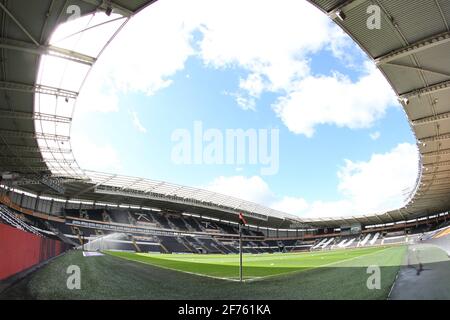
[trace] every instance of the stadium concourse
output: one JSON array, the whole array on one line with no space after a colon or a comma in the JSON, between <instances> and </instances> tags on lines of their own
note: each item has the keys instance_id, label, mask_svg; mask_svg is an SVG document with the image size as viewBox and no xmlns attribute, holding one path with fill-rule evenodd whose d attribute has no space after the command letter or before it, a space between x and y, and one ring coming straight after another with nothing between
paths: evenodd
<instances>
[{"instance_id":1,"label":"stadium concourse","mask_svg":"<svg viewBox=\"0 0 450 320\"><path fill-rule=\"evenodd\" d=\"M235 277L239 235L237 231L238 215L242 213L248 224L243 230L243 242L249 285L240 290L240 298L362 298L370 299L405 298L416 287L414 298L450 298L448 279L450 184L449 174L450 158L450 7L447 1L378 0L382 20L388 27L372 32L366 26L367 7L373 3L367 0L310 0L357 42L382 72L398 96L417 139L420 157L416 184L403 208L381 213L362 213L358 216L334 218L302 218L247 201L200 189L153 180L85 170L79 167L71 151L70 130L74 106L85 79L103 51L130 19L155 1L143 0L72 0L16 0L0 3L2 29L0 42L2 78L0 82L0 171L1 175L0 236L0 295L7 298L186 298L236 298ZM81 291L69 291L61 286L67 265L81 265L88 284ZM367 269L371 264L380 266L383 275L379 292L366 287ZM86 257L72 249L103 251L105 255ZM75 19L84 19L77 30L69 23ZM55 63L66 72L54 75ZM113 279L114 283L103 286L107 279Z\"/></svg>"}]
</instances>

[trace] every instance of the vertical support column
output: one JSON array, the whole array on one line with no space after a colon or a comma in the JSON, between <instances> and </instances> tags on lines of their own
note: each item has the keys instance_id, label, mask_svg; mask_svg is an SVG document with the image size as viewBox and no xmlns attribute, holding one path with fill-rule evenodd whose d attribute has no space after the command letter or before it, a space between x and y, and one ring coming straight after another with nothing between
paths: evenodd
<instances>
[{"instance_id":1,"label":"vertical support column","mask_svg":"<svg viewBox=\"0 0 450 320\"><path fill-rule=\"evenodd\" d=\"M25 196L24 193L22 193L20 199L20 204L19 202L20 207L24 208L23 207L23 201Z\"/></svg>"},{"instance_id":2,"label":"vertical support column","mask_svg":"<svg viewBox=\"0 0 450 320\"><path fill-rule=\"evenodd\" d=\"M37 194L36 200L35 201L34 210L35 212L38 211L38 206L40 199L40 194Z\"/></svg>"},{"instance_id":3,"label":"vertical support column","mask_svg":"<svg viewBox=\"0 0 450 320\"><path fill-rule=\"evenodd\" d=\"M242 226L240 222L239 225L239 255L240 263L239 272L240 282L244 281L243 280L243 275L242 258Z\"/></svg>"}]
</instances>

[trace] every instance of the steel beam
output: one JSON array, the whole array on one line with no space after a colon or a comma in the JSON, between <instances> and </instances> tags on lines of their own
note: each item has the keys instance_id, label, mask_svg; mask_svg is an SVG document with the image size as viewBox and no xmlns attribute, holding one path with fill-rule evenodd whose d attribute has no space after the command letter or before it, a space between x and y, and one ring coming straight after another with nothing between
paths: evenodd
<instances>
[{"instance_id":1,"label":"steel beam","mask_svg":"<svg viewBox=\"0 0 450 320\"><path fill-rule=\"evenodd\" d=\"M0 152L7 152L12 150L20 152L42 153L46 152L53 153L59 153L68 154L72 152L70 149L61 149L45 147L32 146L12 145L0 145Z\"/></svg>"},{"instance_id":2,"label":"steel beam","mask_svg":"<svg viewBox=\"0 0 450 320\"><path fill-rule=\"evenodd\" d=\"M411 121L412 125L416 126L419 125L434 123L438 122L439 121L446 120L450 118L450 112L444 112L446 113L442 113L435 115L427 117L425 117L414 120Z\"/></svg>"},{"instance_id":3,"label":"steel beam","mask_svg":"<svg viewBox=\"0 0 450 320\"><path fill-rule=\"evenodd\" d=\"M4 155L0 155L0 162L4 163L9 161L13 162L17 162L17 158L18 158L22 161L29 163L49 163L66 164L70 165L76 162L75 161L74 159L45 159L40 157L42 156L34 157L22 157Z\"/></svg>"},{"instance_id":4,"label":"steel beam","mask_svg":"<svg viewBox=\"0 0 450 320\"><path fill-rule=\"evenodd\" d=\"M67 117L50 114L41 113L37 112L31 113L33 112L12 111L10 110L0 109L0 118L18 119L33 120L46 121L62 123L71 123L72 118L68 117Z\"/></svg>"},{"instance_id":5,"label":"steel beam","mask_svg":"<svg viewBox=\"0 0 450 320\"><path fill-rule=\"evenodd\" d=\"M4 171L6 167L7 168L6 171L21 172L32 172L49 171L49 168L46 166L27 166L19 165L21 166L7 164L5 165L2 164L1 167Z\"/></svg>"},{"instance_id":6,"label":"steel beam","mask_svg":"<svg viewBox=\"0 0 450 320\"><path fill-rule=\"evenodd\" d=\"M436 135L423 138L420 138L419 141L423 143L432 142L447 140L449 140L450 138L450 133L448 133L446 134Z\"/></svg>"},{"instance_id":7,"label":"steel beam","mask_svg":"<svg viewBox=\"0 0 450 320\"><path fill-rule=\"evenodd\" d=\"M430 187L427 191L426 193L421 194L422 196L428 194L442 192L450 192L450 187L438 188L432 188Z\"/></svg>"},{"instance_id":8,"label":"steel beam","mask_svg":"<svg viewBox=\"0 0 450 320\"><path fill-rule=\"evenodd\" d=\"M431 36L404 47L397 49L375 59L375 63L379 66L401 58L412 55L419 52L441 45L450 42L450 32L444 32L439 34Z\"/></svg>"},{"instance_id":9,"label":"steel beam","mask_svg":"<svg viewBox=\"0 0 450 320\"><path fill-rule=\"evenodd\" d=\"M69 98L76 99L78 95L78 92L43 85L34 85L19 83L14 82L0 81L0 90L11 91L15 91L29 93L36 93L52 95L64 97Z\"/></svg>"},{"instance_id":10,"label":"steel beam","mask_svg":"<svg viewBox=\"0 0 450 320\"><path fill-rule=\"evenodd\" d=\"M448 148L444 149L442 149L438 151L433 151L422 153L423 158L424 157L428 157L441 156L450 154L450 149Z\"/></svg>"},{"instance_id":11,"label":"steel beam","mask_svg":"<svg viewBox=\"0 0 450 320\"><path fill-rule=\"evenodd\" d=\"M62 183L60 179L52 177L53 176L43 176L39 178L39 180L41 183L54 191L58 192L56 193L64 194L65 192L65 188Z\"/></svg>"},{"instance_id":12,"label":"steel beam","mask_svg":"<svg viewBox=\"0 0 450 320\"><path fill-rule=\"evenodd\" d=\"M421 67L414 66L390 62L383 65L387 66L391 66L404 69L408 69L411 70L424 72L433 74L450 78L450 74L441 72L436 70L429 69Z\"/></svg>"},{"instance_id":13,"label":"steel beam","mask_svg":"<svg viewBox=\"0 0 450 320\"><path fill-rule=\"evenodd\" d=\"M436 175L441 174L450 173L450 170L435 171L431 171L427 170L429 171L423 172L422 177L429 177L431 175Z\"/></svg>"},{"instance_id":14,"label":"steel beam","mask_svg":"<svg viewBox=\"0 0 450 320\"><path fill-rule=\"evenodd\" d=\"M70 139L70 137L61 135L57 135L45 133L31 132L18 131L8 130L0 130L0 136L3 137L19 138L32 139L40 139L56 141L68 142Z\"/></svg>"},{"instance_id":15,"label":"steel beam","mask_svg":"<svg viewBox=\"0 0 450 320\"><path fill-rule=\"evenodd\" d=\"M414 90L411 91L400 95L399 97L401 100L414 98L420 96L426 95L441 91L450 89L450 80L446 81L444 81L434 85L432 85Z\"/></svg>"},{"instance_id":16,"label":"steel beam","mask_svg":"<svg viewBox=\"0 0 450 320\"><path fill-rule=\"evenodd\" d=\"M430 173L430 175L424 176L428 178L429 179L423 180L421 181L424 182L428 182L434 179L439 176L444 175L448 175L450 174L450 170L443 170L445 171ZM448 177L449 179L450 182L450 177Z\"/></svg>"},{"instance_id":17,"label":"steel beam","mask_svg":"<svg viewBox=\"0 0 450 320\"><path fill-rule=\"evenodd\" d=\"M86 3L91 4L103 10L107 10L109 5L111 9L112 9L117 13L121 15L126 17L130 17L134 15L134 12L127 9L111 0L112 1L94 0L80 0Z\"/></svg>"},{"instance_id":18,"label":"steel beam","mask_svg":"<svg viewBox=\"0 0 450 320\"><path fill-rule=\"evenodd\" d=\"M450 166L450 161L441 161L439 162L435 162L430 164L426 164L423 166L427 168L430 167L435 167Z\"/></svg>"},{"instance_id":19,"label":"steel beam","mask_svg":"<svg viewBox=\"0 0 450 320\"><path fill-rule=\"evenodd\" d=\"M78 192L71 197L77 197L87 192L97 188L98 187L102 185L116 177L118 175L113 175L104 180L86 188Z\"/></svg>"},{"instance_id":20,"label":"steel beam","mask_svg":"<svg viewBox=\"0 0 450 320\"><path fill-rule=\"evenodd\" d=\"M446 184L450 185L450 179L446 178L438 178L436 179L429 180L422 182L421 181L422 185L430 186L431 185L442 185ZM444 183L439 183L442 181L444 181Z\"/></svg>"},{"instance_id":21,"label":"steel beam","mask_svg":"<svg viewBox=\"0 0 450 320\"><path fill-rule=\"evenodd\" d=\"M0 38L0 48L27 53L40 56L43 55L47 55L56 57L64 59L78 63L85 64L91 66L96 62L96 58L74 51L49 45L48 46L42 45L37 45L28 42L16 40L5 38Z\"/></svg>"},{"instance_id":22,"label":"steel beam","mask_svg":"<svg viewBox=\"0 0 450 320\"><path fill-rule=\"evenodd\" d=\"M346 0L334 8L327 12L327 14L330 18L334 20L334 19L338 18L338 13L339 11L343 12L351 9L359 5L365 1L366 0Z\"/></svg>"},{"instance_id":23,"label":"steel beam","mask_svg":"<svg viewBox=\"0 0 450 320\"><path fill-rule=\"evenodd\" d=\"M6 7L3 3L0 2L0 7L15 23L27 36L35 45L40 45L28 31L15 17Z\"/></svg>"}]
</instances>

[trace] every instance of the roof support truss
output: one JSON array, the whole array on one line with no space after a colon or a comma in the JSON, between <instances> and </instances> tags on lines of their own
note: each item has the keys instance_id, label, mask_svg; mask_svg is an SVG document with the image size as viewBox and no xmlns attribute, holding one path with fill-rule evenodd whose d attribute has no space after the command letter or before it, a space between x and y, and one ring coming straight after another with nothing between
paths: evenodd
<instances>
[{"instance_id":1,"label":"roof support truss","mask_svg":"<svg viewBox=\"0 0 450 320\"><path fill-rule=\"evenodd\" d=\"M10 150L13 150L17 152L43 153L47 152L50 153L65 153L70 154L72 150L66 149L61 149L45 147L32 146L12 145L0 145L0 152L6 152Z\"/></svg>"},{"instance_id":2,"label":"roof support truss","mask_svg":"<svg viewBox=\"0 0 450 320\"><path fill-rule=\"evenodd\" d=\"M425 164L424 167L428 168L433 167L437 167L450 166L450 161L440 161L442 162L437 162L429 164Z\"/></svg>"},{"instance_id":3,"label":"roof support truss","mask_svg":"<svg viewBox=\"0 0 450 320\"><path fill-rule=\"evenodd\" d=\"M447 112L439 114L432 116L426 117L411 121L411 122L414 126L419 125L434 123L439 122L437 121L445 120L450 118L450 112Z\"/></svg>"},{"instance_id":4,"label":"roof support truss","mask_svg":"<svg viewBox=\"0 0 450 320\"><path fill-rule=\"evenodd\" d=\"M444 170L440 171L432 172L430 171L423 173L423 177L425 177L433 175L433 176L437 175L450 173L450 170Z\"/></svg>"},{"instance_id":5,"label":"roof support truss","mask_svg":"<svg viewBox=\"0 0 450 320\"><path fill-rule=\"evenodd\" d=\"M111 175L111 176L96 184L90 186L84 189L83 189L72 196L72 198L75 198L89 191L93 190L107 182L115 178L118 175Z\"/></svg>"},{"instance_id":6,"label":"roof support truss","mask_svg":"<svg viewBox=\"0 0 450 320\"><path fill-rule=\"evenodd\" d=\"M39 44L34 38L28 31L15 17L6 7L3 3L0 2L0 7L14 22L24 33L34 44L39 45Z\"/></svg>"},{"instance_id":7,"label":"roof support truss","mask_svg":"<svg viewBox=\"0 0 450 320\"><path fill-rule=\"evenodd\" d=\"M338 18L338 12L343 11L349 10L357 6L365 1L366 0L347 0L345 1L334 8L327 13L330 18L334 20L334 19Z\"/></svg>"},{"instance_id":8,"label":"roof support truss","mask_svg":"<svg viewBox=\"0 0 450 320\"><path fill-rule=\"evenodd\" d=\"M75 162L75 160L71 159L44 159L39 156L40 157L20 157L21 160L31 163L60 163L71 164ZM0 161L3 162L17 162L17 159L13 157L5 155L0 155Z\"/></svg>"},{"instance_id":9,"label":"roof support truss","mask_svg":"<svg viewBox=\"0 0 450 320\"><path fill-rule=\"evenodd\" d=\"M450 149L442 149L438 151L434 151L423 153L422 154L423 157L431 157L438 156L449 155L450 153Z\"/></svg>"},{"instance_id":10,"label":"roof support truss","mask_svg":"<svg viewBox=\"0 0 450 320\"><path fill-rule=\"evenodd\" d=\"M437 135L423 138L419 139L421 143L432 142L438 141L449 140L450 138L450 133L447 134Z\"/></svg>"},{"instance_id":11,"label":"roof support truss","mask_svg":"<svg viewBox=\"0 0 450 320\"><path fill-rule=\"evenodd\" d=\"M23 52L36 55L48 55L53 56L72 61L79 63L85 64L91 66L96 62L96 58L77 52L53 46L36 45L28 42L9 39L4 38L0 38L0 48L17 51Z\"/></svg>"},{"instance_id":12,"label":"roof support truss","mask_svg":"<svg viewBox=\"0 0 450 320\"><path fill-rule=\"evenodd\" d=\"M69 98L76 99L79 93L72 91L48 86L40 85L34 85L12 82L0 81L0 90L13 91L23 92L30 93L38 93L59 96Z\"/></svg>"},{"instance_id":13,"label":"roof support truss","mask_svg":"<svg viewBox=\"0 0 450 320\"><path fill-rule=\"evenodd\" d=\"M378 65L386 64L398 59L432 48L436 46L444 44L450 42L450 32L444 32L418 41L412 44L402 48L393 51L387 54L382 56L375 59L375 63Z\"/></svg>"},{"instance_id":14,"label":"roof support truss","mask_svg":"<svg viewBox=\"0 0 450 320\"><path fill-rule=\"evenodd\" d=\"M109 6L112 9L116 12L126 17L131 17L134 13L131 11L123 7L111 0L110 1L96 0L80 0L86 3L92 4L104 10L107 10Z\"/></svg>"},{"instance_id":15,"label":"roof support truss","mask_svg":"<svg viewBox=\"0 0 450 320\"><path fill-rule=\"evenodd\" d=\"M450 89L450 81L444 81L444 82L414 90L400 95L399 98L402 99L408 99L421 96L430 94L444 90L446 90Z\"/></svg>"},{"instance_id":16,"label":"roof support truss","mask_svg":"<svg viewBox=\"0 0 450 320\"><path fill-rule=\"evenodd\" d=\"M57 135L45 133L16 131L8 130L0 130L0 136L3 137L19 138L36 139L42 139L56 141L68 142L70 139L70 137L61 135Z\"/></svg>"},{"instance_id":17,"label":"roof support truss","mask_svg":"<svg viewBox=\"0 0 450 320\"><path fill-rule=\"evenodd\" d=\"M414 70L423 72L430 73L437 75L446 77L450 77L450 74L441 72L441 71L434 70L427 68L420 67L409 65L397 63L390 62L385 64L385 65L391 66L399 68L406 69Z\"/></svg>"},{"instance_id":18,"label":"roof support truss","mask_svg":"<svg viewBox=\"0 0 450 320\"><path fill-rule=\"evenodd\" d=\"M2 164L1 168L4 170L9 171L28 172L48 171L49 170L47 166L20 166L9 164Z\"/></svg>"},{"instance_id":19,"label":"roof support truss","mask_svg":"<svg viewBox=\"0 0 450 320\"><path fill-rule=\"evenodd\" d=\"M32 113L28 112L14 111L2 109L0 109L0 118L18 119L48 121L52 122L65 123L70 123L72 118L50 114L41 113L37 112Z\"/></svg>"}]
</instances>

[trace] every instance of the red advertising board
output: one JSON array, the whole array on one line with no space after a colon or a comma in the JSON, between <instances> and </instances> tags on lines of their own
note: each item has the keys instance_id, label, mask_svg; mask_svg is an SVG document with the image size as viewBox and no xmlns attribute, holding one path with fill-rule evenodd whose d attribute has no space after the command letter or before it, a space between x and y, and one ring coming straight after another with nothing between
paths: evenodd
<instances>
[{"instance_id":1,"label":"red advertising board","mask_svg":"<svg viewBox=\"0 0 450 320\"><path fill-rule=\"evenodd\" d=\"M66 249L62 242L55 240L35 235L1 223L0 224L0 280L5 279L17 273L25 270L33 266L60 254Z\"/></svg>"}]
</instances>

